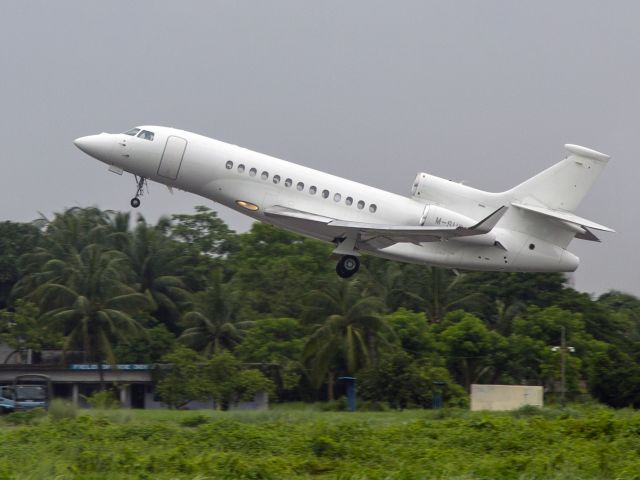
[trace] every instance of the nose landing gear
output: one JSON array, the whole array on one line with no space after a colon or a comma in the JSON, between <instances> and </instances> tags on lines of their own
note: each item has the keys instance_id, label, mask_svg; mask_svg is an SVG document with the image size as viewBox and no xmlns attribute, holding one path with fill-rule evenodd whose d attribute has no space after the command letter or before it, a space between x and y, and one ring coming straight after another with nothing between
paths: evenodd
<instances>
[{"instance_id":1,"label":"nose landing gear","mask_svg":"<svg viewBox=\"0 0 640 480\"><path fill-rule=\"evenodd\" d=\"M135 197L131 199L130 203L133 208L138 208L141 203L139 197L143 195L144 188L147 183L146 178L135 175L135 178L137 186Z\"/></svg>"},{"instance_id":2,"label":"nose landing gear","mask_svg":"<svg viewBox=\"0 0 640 480\"><path fill-rule=\"evenodd\" d=\"M351 255L343 255L339 260L336 266L336 271L339 276L343 278L349 278L355 274L359 269L360 263L359 259L355 256Z\"/></svg>"}]
</instances>

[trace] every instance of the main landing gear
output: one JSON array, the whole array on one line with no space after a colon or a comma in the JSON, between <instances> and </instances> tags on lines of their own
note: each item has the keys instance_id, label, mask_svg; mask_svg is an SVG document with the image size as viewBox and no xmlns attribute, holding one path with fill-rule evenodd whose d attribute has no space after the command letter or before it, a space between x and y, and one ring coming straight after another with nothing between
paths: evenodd
<instances>
[{"instance_id":1,"label":"main landing gear","mask_svg":"<svg viewBox=\"0 0 640 480\"><path fill-rule=\"evenodd\" d=\"M339 260L336 266L336 271L339 276L343 278L349 278L355 274L359 269L360 263L359 259L355 256L351 255L343 255Z\"/></svg>"},{"instance_id":2,"label":"main landing gear","mask_svg":"<svg viewBox=\"0 0 640 480\"><path fill-rule=\"evenodd\" d=\"M137 184L137 188L136 192L135 197L131 199L130 203L133 208L138 208L141 203L139 197L143 195L144 187L147 183L146 178L135 175L135 179Z\"/></svg>"}]
</instances>

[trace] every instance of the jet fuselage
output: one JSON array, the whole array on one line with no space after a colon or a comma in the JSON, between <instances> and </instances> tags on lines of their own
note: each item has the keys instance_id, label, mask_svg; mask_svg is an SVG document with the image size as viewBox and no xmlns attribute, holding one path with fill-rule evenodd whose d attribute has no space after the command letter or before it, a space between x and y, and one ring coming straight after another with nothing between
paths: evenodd
<instances>
[{"instance_id":1,"label":"jet fuselage","mask_svg":"<svg viewBox=\"0 0 640 480\"><path fill-rule=\"evenodd\" d=\"M272 224L314 238L338 244L345 238L336 238L334 229L326 229L321 222L299 221L267 214L270 208L278 206L292 211L309 212L315 216L363 225L424 226L469 227L502 206L503 198L496 194L487 194L482 203L469 199L472 208L463 213L447 208L446 204L430 202L422 198L406 197L190 132L160 126L142 126L127 133L94 135L80 138L73 142L84 152L105 163L116 173L129 172L137 176L202 196L260 221ZM576 270L579 259L560 245L529 231L508 226L517 224L517 216L523 213L509 211L490 232L481 235L423 242L402 241L384 243L384 236L368 243L353 239L353 254L363 251L389 259L435 266L475 270L547 272ZM152 138L139 137L140 132L148 132ZM541 233L547 233L542 225Z\"/></svg>"}]
</instances>

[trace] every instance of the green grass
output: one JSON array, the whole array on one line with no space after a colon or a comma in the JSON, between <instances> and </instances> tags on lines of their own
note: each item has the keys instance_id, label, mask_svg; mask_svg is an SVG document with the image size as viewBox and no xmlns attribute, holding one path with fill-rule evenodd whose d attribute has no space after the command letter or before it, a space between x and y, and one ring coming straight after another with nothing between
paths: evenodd
<instances>
[{"instance_id":1,"label":"green grass","mask_svg":"<svg viewBox=\"0 0 640 480\"><path fill-rule=\"evenodd\" d=\"M0 478L33 479L229 479L333 478L338 479L587 479L640 479L640 413L630 410L615 411L596 406L561 409L527 409L511 413L476 413L463 410L363 413L319 412L313 407L298 405L293 408L280 407L264 412L169 411L163 410L130 411L124 410L83 411L75 418L63 418L57 421L45 416L34 418L28 426L0 418Z\"/></svg>"}]
</instances>

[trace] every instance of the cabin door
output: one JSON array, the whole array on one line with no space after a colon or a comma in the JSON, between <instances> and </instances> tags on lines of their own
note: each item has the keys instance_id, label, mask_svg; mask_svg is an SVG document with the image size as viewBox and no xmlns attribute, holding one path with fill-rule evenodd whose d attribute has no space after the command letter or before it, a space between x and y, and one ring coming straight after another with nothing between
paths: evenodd
<instances>
[{"instance_id":1,"label":"cabin door","mask_svg":"<svg viewBox=\"0 0 640 480\"><path fill-rule=\"evenodd\" d=\"M158 170L158 175L167 178L174 180L177 178L183 159L187 143L185 139L175 136L169 136L166 143Z\"/></svg>"}]
</instances>

